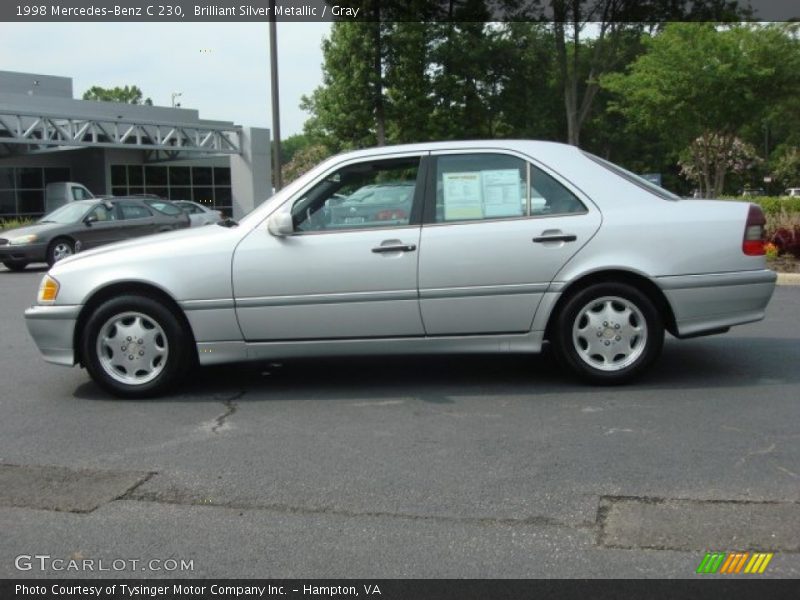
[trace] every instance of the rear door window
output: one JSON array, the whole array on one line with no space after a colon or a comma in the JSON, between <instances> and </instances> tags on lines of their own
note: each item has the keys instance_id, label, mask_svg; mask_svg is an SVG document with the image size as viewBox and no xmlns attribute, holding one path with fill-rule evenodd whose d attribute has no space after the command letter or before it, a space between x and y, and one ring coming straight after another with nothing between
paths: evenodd
<instances>
[{"instance_id":1,"label":"rear door window","mask_svg":"<svg viewBox=\"0 0 800 600\"><path fill-rule=\"evenodd\" d=\"M118 206L119 213L122 220L127 220L147 218L152 217L152 213L144 206L136 203L120 202Z\"/></svg>"},{"instance_id":2,"label":"rear door window","mask_svg":"<svg viewBox=\"0 0 800 600\"><path fill-rule=\"evenodd\" d=\"M443 155L436 157L435 180L435 204L433 210L429 209L427 222L442 223L506 219L586 213L586 208L574 193L542 169L516 156L494 153L465 154Z\"/></svg>"}]
</instances>

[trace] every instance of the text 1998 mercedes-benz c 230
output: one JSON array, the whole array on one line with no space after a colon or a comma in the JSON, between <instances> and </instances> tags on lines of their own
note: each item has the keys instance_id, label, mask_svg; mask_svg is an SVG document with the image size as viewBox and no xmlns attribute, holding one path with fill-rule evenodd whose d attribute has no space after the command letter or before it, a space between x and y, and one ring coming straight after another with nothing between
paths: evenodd
<instances>
[{"instance_id":1,"label":"text 1998 mercedes-benz c 230","mask_svg":"<svg viewBox=\"0 0 800 600\"><path fill-rule=\"evenodd\" d=\"M660 354L665 330L680 338L723 332L736 325L763 319L777 276L765 267L762 210L749 203L683 200L610 163L566 145L525 140L433 143L366 150L333 157L282 190L237 223L187 230L85 252L57 263L42 280L36 305L26 311L27 326L46 360L63 365L82 364L99 384L117 395L131 397L159 394L173 384L193 365L306 356L423 353L538 352L547 340L562 363L590 383L622 383L643 372Z\"/></svg>"}]
</instances>

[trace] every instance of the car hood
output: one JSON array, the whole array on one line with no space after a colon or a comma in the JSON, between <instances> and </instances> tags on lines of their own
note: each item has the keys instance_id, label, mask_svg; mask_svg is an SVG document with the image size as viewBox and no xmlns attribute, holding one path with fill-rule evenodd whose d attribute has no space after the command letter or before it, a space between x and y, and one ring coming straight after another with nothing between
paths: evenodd
<instances>
[{"instance_id":1,"label":"car hood","mask_svg":"<svg viewBox=\"0 0 800 600\"><path fill-rule=\"evenodd\" d=\"M74 265L78 263L85 263L92 259L121 258L129 258L134 252L139 255L149 255L162 253L166 256L180 249L188 249L208 246L215 243L214 238L232 230L221 227L215 227L213 231L209 228L193 229L189 228L143 236L129 240L112 243L90 250L78 253L59 261L58 266Z\"/></svg>"},{"instance_id":2,"label":"car hood","mask_svg":"<svg viewBox=\"0 0 800 600\"><path fill-rule=\"evenodd\" d=\"M63 228L65 224L55 223L41 223L7 230L0 232L0 237L6 239L34 234L41 235L45 234L51 231Z\"/></svg>"}]
</instances>

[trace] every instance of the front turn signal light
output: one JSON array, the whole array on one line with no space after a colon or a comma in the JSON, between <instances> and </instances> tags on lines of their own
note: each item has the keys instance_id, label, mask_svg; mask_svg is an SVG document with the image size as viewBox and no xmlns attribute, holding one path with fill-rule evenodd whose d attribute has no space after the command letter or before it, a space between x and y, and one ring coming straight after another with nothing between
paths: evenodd
<instances>
[{"instance_id":1,"label":"front turn signal light","mask_svg":"<svg viewBox=\"0 0 800 600\"><path fill-rule=\"evenodd\" d=\"M48 275L45 275L40 284L38 292L38 302L41 304L50 304L55 301L59 291L59 284L55 279Z\"/></svg>"}]
</instances>

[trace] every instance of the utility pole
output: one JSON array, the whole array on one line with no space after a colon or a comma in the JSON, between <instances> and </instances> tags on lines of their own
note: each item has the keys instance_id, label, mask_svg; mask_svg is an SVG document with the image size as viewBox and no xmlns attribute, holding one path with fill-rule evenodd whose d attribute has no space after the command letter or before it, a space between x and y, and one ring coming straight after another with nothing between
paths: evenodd
<instances>
[{"instance_id":1,"label":"utility pole","mask_svg":"<svg viewBox=\"0 0 800 600\"><path fill-rule=\"evenodd\" d=\"M275 6L275 0L270 0L270 20L269 24L270 40L270 63L271 85L272 115L272 139L273 182L276 193L282 186L281 165L281 148L278 75L277 40Z\"/></svg>"}]
</instances>

